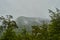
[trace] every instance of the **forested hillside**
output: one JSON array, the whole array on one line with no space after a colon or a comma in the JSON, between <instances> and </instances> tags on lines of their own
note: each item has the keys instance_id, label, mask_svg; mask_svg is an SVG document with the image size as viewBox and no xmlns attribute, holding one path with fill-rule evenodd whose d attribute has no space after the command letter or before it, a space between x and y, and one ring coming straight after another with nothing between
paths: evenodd
<instances>
[{"instance_id":1,"label":"forested hillside","mask_svg":"<svg viewBox=\"0 0 60 40\"><path fill-rule=\"evenodd\" d=\"M56 8L56 11L53 11L49 9L50 17L51 17L51 19L50 22L48 23L44 21L42 22L42 24L40 24L39 20L38 23L36 23L37 20L35 20L35 18L31 19L30 18L25 18L25 17L23 17L24 20L28 20L29 21L29 23L27 21L25 21L25 24L24 23L23 20L21 20L22 18L20 18L21 21L18 21L19 22L19 24L17 25L17 22L13 20L13 16L10 15L7 15L6 17L2 16L0 17L0 22L2 22L0 23L1 25L0 25L0 40L60 40L60 10L58 8ZM26 24L26 25L30 23L30 24L33 24L33 23L30 22L33 22L34 21L34 25L29 26L31 27L31 33L30 32L27 32L26 27L24 26L23 29L20 31L19 32L16 32L19 29L19 24L21 25L25 25ZM40 25L36 25L36 24L40 24ZM20 24L20 22L23 22ZM30 29L30 28L27 28L27 29ZM29 27L28 25L27 27ZM34 20L35 20L35 21Z\"/></svg>"}]
</instances>

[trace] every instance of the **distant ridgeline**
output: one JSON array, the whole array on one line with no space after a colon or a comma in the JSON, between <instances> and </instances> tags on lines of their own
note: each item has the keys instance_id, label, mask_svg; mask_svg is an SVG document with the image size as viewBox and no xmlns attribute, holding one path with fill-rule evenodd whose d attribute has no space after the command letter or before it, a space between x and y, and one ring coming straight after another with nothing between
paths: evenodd
<instances>
[{"instance_id":1,"label":"distant ridgeline","mask_svg":"<svg viewBox=\"0 0 60 40\"><path fill-rule=\"evenodd\" d=\"M16 22L19 28L19 31L23 29L21 28L26 28L26 30L30 32L32 30L31 26L38 25L39 26L44 23L49 23L51 21L49 19L41 18L30 17L26 17L23 16L19 17L16 19Z\"/></svg>"}]
</instances>

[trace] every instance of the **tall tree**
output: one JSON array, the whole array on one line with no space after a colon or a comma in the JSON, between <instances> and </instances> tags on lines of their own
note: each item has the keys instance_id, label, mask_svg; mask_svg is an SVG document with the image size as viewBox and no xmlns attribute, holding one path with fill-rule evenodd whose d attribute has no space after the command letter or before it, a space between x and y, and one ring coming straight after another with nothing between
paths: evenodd
<instances>
[{"instance_id":1,"label":"tall tree","mask_svg":"<svg viewBox=\"0 0 60 40\"><path fill-rule=\"evenodd\" d=\"M8 15L7 18L3 17L4 16L0 17L0 18L2 21L2 26L4 29L3 30L3 34L1 38L1 40L16 40L16 36L17 37L14 29L17 28L16 22L10 19L13 17L10 15Z\"/></svg>"},{"instance_id":2,"label":"tall tree","mask_svg":"<svg viewBox=\"0 0 60 40\"><path fill-rule=\"evenodd\" d=\"M53 11L49 9L49 13L51 13L50 18L51 16L51 21L49 29L50 29L49 32L50 32L49 35L50 35L49 39L52 40L60 40L60 11L57 7L56 9L56 12Z\"/></svg>"}]
</instances>

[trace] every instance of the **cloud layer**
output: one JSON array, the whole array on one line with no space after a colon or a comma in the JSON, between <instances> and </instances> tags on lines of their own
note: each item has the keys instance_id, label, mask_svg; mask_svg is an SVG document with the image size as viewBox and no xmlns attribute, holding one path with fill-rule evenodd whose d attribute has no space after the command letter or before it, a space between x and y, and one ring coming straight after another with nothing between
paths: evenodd
<instances>
[{"instance_id":1,"label":"cloud layer","mask_svg":"<svg viewBox=\"0 0 60 40\"><path fill-rule=\"evenodd\" d=\"M59 8L60 6L57 4L59 4L59 0L0 0L0 15L3 15L10 14L17 18L17 17L22 16L32 17L36 17L49 18L48 8L49 9L54 9L55 7Z\"/></svg>"}]
</instances>

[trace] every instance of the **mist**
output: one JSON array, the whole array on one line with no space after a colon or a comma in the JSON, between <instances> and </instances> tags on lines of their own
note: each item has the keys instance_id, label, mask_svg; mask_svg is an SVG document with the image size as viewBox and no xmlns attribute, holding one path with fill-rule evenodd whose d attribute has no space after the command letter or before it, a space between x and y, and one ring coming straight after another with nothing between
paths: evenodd
<instances>
[{"instance_id":1,"label":"mist","mask_svg":"<svg viewBox=\"0 0 60 40\"><path fill-rule=\"evenodd\" d=\"M0 16L3 15L9 15L9 14L14 16L15 19L20 16L32 17L36 17L47 18L49 19L49 14L48 9L52 9L53 10L55 8L59 8L60 6L56 4L59 4L59 0L0 0Z\"/></svg>"}]
</instances>

